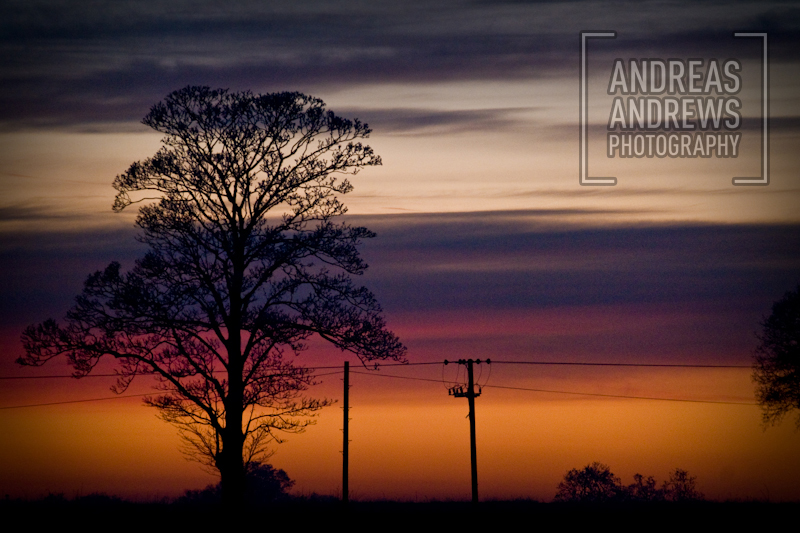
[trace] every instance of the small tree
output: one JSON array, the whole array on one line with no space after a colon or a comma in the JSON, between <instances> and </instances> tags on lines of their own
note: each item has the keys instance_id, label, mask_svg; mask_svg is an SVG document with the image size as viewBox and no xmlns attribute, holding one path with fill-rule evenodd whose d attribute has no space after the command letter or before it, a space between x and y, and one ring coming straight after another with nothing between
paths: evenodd
<instances>
[{"instance_id":1,"label":"small tree","mask_svg":"<svg viewBox=\"0 0 800 533\"><path fill-rule=\"evenodd\" d=\"M670 475L669 480L664 482L662 489L665 499L674 502L684 502L702 500L705 496L696 489L696 476L690 476L688 472L677 467Z\"/></svg>"},{"instance_id":2,"label":"small tree","mask_svg":"<svg viewBox=\"0 0 800 533\"><path fill-rule=\"evenodd\" d=\"M655 479L651 476L645 477L638 473L634 475L634 482L628 486L625 492L626 498L632 501L639 502L649 502L664 500L663 492L658 489Z\"/></svg>"},{"instance_id":3,"label":"small tree","mask_svg":"<svg viewBox=\"0 0 800 533\"><path fill-rule=\"evenodd\" d=\"M563 481L559 483L555 501L572 502L584 502L595 503L612 501L618 498L623 491L620 479L612 474L608 466L597 462L594 462L581 470L573 469L566 473Z\"/></svg>"},{"instance_id":4,"label":"small tree","mask_svg":"<svg viewBox=\"0 0 800 533\"><path fill-rule=\"evenodd\" d=\"M771 315L762 321L762 330L759 335L760 343L755 352L752 377L756 384L756 397L762 409L762 417L764 425L778 424L785 415L795 410L800 410L800 284L796 289L787 293L773 305ZM800 430L800 413L797 414L796 425Z\"/></svg>"},{"instance_id":5,"label":"small tree","mask_svg":"<svg viewBox=\"0 0 800 533\"><path fill-rule=\"evenodd\" d=\"M380 307L369 290L354 285L350 276L362 274L366 267L356 248L362 239L375 236L365 228L333 222L347 210L336 197L353 189L348 181L339 177L382 162L361 140L371 133L366 124L336 116L318 99L298 93L256 94L189 86L173 93L152 109L142 122L165 135L162 148L151 158L133 164L113 182L116 189L115 212L144 200L136 222L150 251L126 274L117 262L89 277L62 327L52 320L25 329L22 338L26 354L19 363L37 366L56 356L66 355L78 378L91 372L102 356L111 356L120 363L116 392L125 390L137 374L155 375L162 393L145 401L180 429L189 455L220 472L223 499L231 503L242 500L247 466L265 454L268 443L282 432L300 431L311 422L307 417L328 403L300 395L313 382L310 370L295 366L291 358L306 347L305 341L314 333L367 362L375 360L403 360L405 348L385 326Z\"/></svg>"}]
</instances>

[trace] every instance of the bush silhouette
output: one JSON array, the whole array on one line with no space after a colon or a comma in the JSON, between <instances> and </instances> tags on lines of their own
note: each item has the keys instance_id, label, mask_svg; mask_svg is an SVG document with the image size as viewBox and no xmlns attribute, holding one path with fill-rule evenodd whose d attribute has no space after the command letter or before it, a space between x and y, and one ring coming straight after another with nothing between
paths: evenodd
<instances>
[{"instance_id":1,"label":"bush silhouette","mask_svg":"<svg viewBox=\"0 0 800 533\"><path fill-rule=\"evenodd\" d=\"M695 501L702 500L705 496L696 489L696 476L690 476L686 470L676 468L670 475L669 481L664 482L662 489L665 499L671 501L680 502Z\"/></svg>"},{"instance_id":2,"label":"bush silhouette","mask_svg":"<svg viewBox=\"0 0 800 533\"><path fill-rule=\"evenodd\" d=\"M554 500L558 502L602 503L613 501L644 502L657 502L661 501L684 502L703 500L704 496L696 487L696 476L692 476L685 470L678 468L671 472L668 480L659 488L653 476L644 476L638 473L634 475L634 482L626 487L622 485L619 478L612 473L607 465L598 462L594 462L580 470L572 469L565 474L564 479L559 485Z\"/></svg>"},{"instance_id":3,"label":"bush silhouette","mask_svg":"<svg viewBox=\"0 0 800 533\"><path fill-rule=\"evenodd\" d=\"M264 505L283 500L288 498L288 492L294 484L284 470L275 468L270 464L254 462L248 465L246 473L246 482L244 496L244 502L251 505ZM179 499L179 503L205 505L221 503L221 484L217 483L198 490L187 490L183 497Z\"/></svg>"},{"instance_id":4,"label":"bush silhouette","mask_svg":"<svg viewBox=\"0 0 800 533\"><path fill-rule=\"evenodd\" d=\"M558 486L558 491L555 497L555 501L572 502L606 502L619 498L623 491L619 478L613 475L608 466L597 462L594 462L581 470L573 469L566 473L564 480Z\"/></svg>"}]
</instances>

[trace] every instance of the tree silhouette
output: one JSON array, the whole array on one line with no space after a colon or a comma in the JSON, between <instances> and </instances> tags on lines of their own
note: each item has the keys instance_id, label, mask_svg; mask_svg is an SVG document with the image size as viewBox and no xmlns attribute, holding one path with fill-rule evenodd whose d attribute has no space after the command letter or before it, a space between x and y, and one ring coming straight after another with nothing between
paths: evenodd
<instances>
[{"instance_id":1,"label":"tree silhouette","mask_svg":"<svg viewBox=\"0 0 800 533\"><path fill-rule=\"evenodd\" d=\"M633 475L635 481L626 488L626 498L632 501L639 502L651 502L663 500L664 496L662 491L658 489L655 479L651 476L645 477L638 473Z\"/></svg>"},{"instance_id":2,"label":"tree silhouette","mask_svg":"<svg viewBox=\"0 0 800 533\"><path fill-rule=\"evenodd\" d=\"M162 148L152 157L135 163L115 180L115 212L142 202L136 222L150 251L126 274L116 262L88 277L63 326L52 320L25 329L22 338L26 354L17 362L37 366L56 356L66 355L77 378L90 373L104 355L118 360L117 393L126 389L136 375L155 375L162 393L145 401L158 409L161 417L179 427L188 454L220 472L223 500L232 504L243 496L247 466L264 455L270 441L279 438L279 431L298 432L308 425L312 414L329 402L301 396L312 382L312 372L294 365L291 359L306 347L306 340L315 333L366 362L385 359L404 360L405 347L386 327L378 303L367 289L354 285L350 276L361 274L366 268L356 249L362 239L375 236L369 230L332 221L347 210L336 197L353 189L341 175L382 163L369 147L358 141L371 133L366 124L336 116L318 99L298 93L257 94L190 86L172 93L153 107L142 122L165 135Z\"/></svg>"},{"instance_id":3,"label":"tree silhouette","mask_svg":"<svg viewBox=\"0 0 800 533\"><path fill-rule=\"evenodd\" d=\"M664 482L661 488L657 487L656 480L651 476L646 477L638 473L634 475L634 482L626 487L622 485L619 478L612 474L608 466L595 462L580 470L572 469L564 476L564 480L559 483L554 501L588 503L606 503L614 501L621 502L625 501L641 503L671 501L676 502L684 502L702 500L705 496L696 489L696 476L690 476L688 472L679 468L670 473L669 480Z\"/></svg>"},{"instance_id":4,"label":"tree silhouette","mask_svg":"<svg viewBox=\"0 0 800 533\"><path fill-rule=\"evenodd\" d=\"M669 480L664 482L662 490L665 499L670 501L681 502L694 501L703 499L704 495L696 489L696 476L690 476L688 472L677 467L670 475Z\"/></svg>"},{"instance_id":5,"label":"tree silhouette","mask_svg":"<svg viewBox=\"0 0 800 533\"><path fill-rule=\"evenodd\" d=\"M587 502L592 503L607 502L618 498L624 490L618 477L612 474L608 465L594 462L581 470L573 469L566 473L563 481L559 483L555 501L572 502Z\"/></svg>"},{"instance_id":6,"label":"tree silhouette","mask_svg":"<svg viewBox=\"0 0 800 533\"><path fill-rule=\"evenodd\" d=\"M760 343L756 350L753 368L753 379L756 383L756 397L762 408L762 418L765 426L779 423L785 415L796 409L800 409L800 285L793 291L789 291L778 301L774 303L771 315L762 321L762 330L759 336ZM795 422L800 429L800 412Z\"/></svg>"},{"instance_id":7,"label":"tree silhouette","mask_svg":"<svg viewBox=\"0 0 800 533\"><path fill-rule=\"evenodd\" d=\"M273 502L279 500L288 496L288 492L294 484L284 470L280 469L275 469L271 464L256 462L250 462L247 467L246 476L245 496L247 501L252 504L264 504Z\"/></svg>"},{"instance_id":8,"label":"tree silhouette","mask_svg":"<svg viewBox=\"0 0 800 533\"><path fill-rule=\"evenodd\" d=\"M275 468L270 464L252 460L247 466L245 476L244 502L250 505L265 505L288 498L288 492L295 483L284 470ZM218 504L221 500L221 484L217 483L200 490L187 490L178 501L184 503L201 505Z\"/></svg>"}]
</instances>

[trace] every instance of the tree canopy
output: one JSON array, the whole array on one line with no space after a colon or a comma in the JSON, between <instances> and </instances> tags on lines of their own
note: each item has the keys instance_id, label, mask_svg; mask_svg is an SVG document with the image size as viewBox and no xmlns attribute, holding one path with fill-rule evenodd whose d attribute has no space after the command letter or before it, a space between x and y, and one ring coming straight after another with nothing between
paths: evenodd
<instances>
[{"instance_id":1,"label":"tree canopy","mask_svg":"<svg viewBox=\"0 0 800 533\"><path fill-rule=\"evenodd\" d=\"M763 421L765 425L777 424L789 413L795 410L800 410L800 285L793 291L789 291L773 305L771 315L762 321L762 330L758 336L760 342L755 352L753 368L753 379L756 384L756 397L762 408ZM795 423L800 429L800 412Z\"/></svg>"},{"instance_id":2,"label":"tree canopy","mask_svg":"<svg viewBox=\"0 0 800 533\"><path fill-rule=\"evenodd\" d=\"M318 335L342 350L354 353L361 361L404 360L405 347L386 327L380 307L371 292L351 281L367 269L356 248L363 239L374 237L372 231L334 220L347 211L337 198L353 189L343 176L382 162L372 149L359 141L371 133L366 124L335 115L319 99L296 92L257 94L188 86L172 93L150 110L143 123L164 134L161 148L153 157L134 163L112 183L118 192L113 207L117 212L140 203L136 223L149 250L127 273L116 262L90 276L62 326L52 319L25 329L22 338L26 354L17 362L37 366L56 356L66 356L78 377L89 374L103 356L117 358L119 377L115 390L124 391L138 374L156 376L161 393L146 400L166 420L178 426L190 456L220 471L223 493L230 500L242 495L247 464L265 456L267 445L283 431L301 431L310 421L307 417L328 403L301 395L314 380L311 371L295 365L292 357L303 351L310 336Z\"/></svg>"}]
</instances>

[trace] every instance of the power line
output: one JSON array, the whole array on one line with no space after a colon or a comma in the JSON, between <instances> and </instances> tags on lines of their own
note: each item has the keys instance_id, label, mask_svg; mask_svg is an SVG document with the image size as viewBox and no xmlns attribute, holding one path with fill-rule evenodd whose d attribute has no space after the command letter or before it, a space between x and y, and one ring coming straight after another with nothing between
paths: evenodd
<instances>
[{"instance_id":1,"label":"power line","mask_svg":"<svg viewBox=\"0 0 800 533\"><path fill-rule=\"evenodd\" d=\"M20 380L43 379L64 379L73 378L78 379L91 378L112 377L119 378L122 374L99 374L91 373L86 375L78 377L71 375L51 375L29 376L0 376L0 380ZM438 361L436 362L400 363L380 364L376 370L385 367L393 367L398 366L405 367L429 365L439 365L443 363ZM338 365L334 366L301 367L310 370L331 370L336 369L339 371L325 374L318 374L317 376L331 375L338 373L342 373L341 366ZM225 370L215 370L211 373L225 372ZM154 373L150 374L141 374L142 376L149 375L157 375Z\"/></svg>"},{"instance_id":2,"label":"power line","mask_svg":"<svg viewBox=\"0 0 800 533\"><path fill-rule=\"evenodd\" d=\"M752 369L751 365L724 365L690 364L650 363L620 363L598 362L564 362L542 361L502 361L492 360L492 364L521 365L581 366L633 367L654 368L685 368ZM74 378L73 375L47 375L43 376L0 376L0 380L50 379ZM430 365L441 365L442 361L435 362L400 363L380 364L375 370L386 367L406 367ZM79 378L120 377L120 374L88 374ZM303 367L309 370L327 370L340 369L340 366L318 366L314 367ZM217 370L213 372L223 372L223 370Z\"/></svg>"},{"instance_id":3,"label":"power line","mask_svg":"<svg viewBox=\"0 0 800 533\"><path fill-rule=\"evenodd\" d=\"M757 403L705 400L652 397L606 394L570 391L518 387L494 385L484 385L485 388L494 388L525 391L589 396L593 396L614 398L643 400L666 401L719 404L757 406ZM437 383L448 383L443 380L420 378L382 374L377 374L362 372L350 371L353 373L357 373L370 376L400 379L434 382Z\"/></svg>"},{"instance_id":4,"label":"power line","mask_svg":"<svg viewBox=\"0 0 800 533\"><path fill-rule=\"evenodd\" d=\"M717 404L757 406L757 403L724 401L684 399L671 398L651 397L635 396L594 393L555 390L537 389L518 387L491 385L485 385L484 388L494 388L527 391L576 395L606 397L613 398L666 401Z\"/></svg>"},{"instance_id":5,"label":"power line","mask_svg":"<svg viewBox=\"0 0 800 533\"><path fill-rule=\"evenodd\" d=\"M752 369L751 365L718 365L696 364L679 364L657 363L618 363L596 362L561 362L539 361L497 361L492 358L492 364L508 364L531 365L550 365L573 366L599 366L622 367L647 367L702 368L725 368Z\"/></svg>"},{"instance_id":6,"label":"power line","mask_svg":"<svg viewBox=\"0 0 800 533\"><path fill-rule=\"evenodd\" d=\"M380 377L421 381L440 383L447 383L446 381L442 380L423 378L404 376L400 376L384 374L380 374L371 372L366 372L360 371L350 370L350 373L360 374L369 376Z\"/></svg>"},{"instance_id":7,"label":"power line","mask_svg":"<svg viewBox=\"0 0 800 533\"><path fill-rule=\"evenodd\" d=\"M757 403L669 398L605 394L571 391L504 386L498 385L485 385L493 388L524 391L614 398L659 401L757 406ZM724 368L752 368L743 366L729 365L654 364L608 363L554 362L535 361L531 362L499 361L492 360L492 364L558 365L591 366L653 367ZM128 395L89 399L14 406L0 406L0 410L68 404L99 401L145 396L151 393ZM368 371L350 370L351 373L360 374L368 376L439 383L446 385L450 382L443 379L435 379L393 375ZM0 377L0 379L38 379L73 378L68 375L52 375L50 376L22 376ZM313 370L322 369L336 369L339 371L318 374L317 377L342 374L341 367L334 366L330 367L306 367ZM441 364L441 362L426 363L403 363L391 364L382 366L398 366L402 367ZM119 377L119 374L89 374L83 377Z\"/></svg>"},{"instance_id":8,"label":"power line","mask_svg":"<svg viewBox=\"0 0 800 533\"><path fill-rule=\"evenodd\" d=\"M345 373L341 370L337 371L339 372L329 372L320 374L316 374L313 376L314 378L319 377L321 377L333 375L339 375Z\"/></svg>"},{"instance_id":9,"label":"power line","mask_svg":"<svg viewBox=\"0 0 800 533\"><path fill-rule=\"evenodd\" d=\"M376 363L372 370L378 370L385 367L410 367L415 366L434 365L438 365L442 364L442 361L436 361L434 362L426 362L404 363ZM313 370L341 369L340 364L335 366L326 366L304 367ZM368 364L363 366L366 368L371 368Z\"/></svg>"},{"instance_id":10,"label":"power line","mask_svg":"<svg viewBox=\"0 0 800 533\"><path fill-rule=\"evenodd\" d=\"M72 375L55 375L33 376L0 376L0 380L18 380L41 379L51 379L72 378L79 379L88 378L111 377L122 377L118 374L88 374L78 378Z\"/></svg>"},{"instance_id":11,"label":"power line","mask_svg":"<svg viewBox=\"0 0 800 533\"><path fill-rule=\"evenodd\" d=\"M6 406L0 407L0 410L35 407L49 406L58 405L91 402L110 400L114 400L122 398L126 398L141 397L150 395L154 393L144 393L146 394L125 395L110 397L88 399L53 402L46 403L11 406Z\"/></svg>"},{"instance_id":12,"label":"power line","mask_svg":"<svg viewBox=\"0 0 800 533\"><path fill-rule=\"evenodd\" d=\"M109 397L74 400L55 402L9 406L0 406L0 410L48 406L79 403L112 400L124 398L143 397L153 394L153 392L139 394L113 396ZM316 375L318 377L341 374L344 372L341 369L337 372L332 372ZM115 374L105 375L94 375L90 374L85 377L119 377ZM73 376L38 376L36 377L56 378L65 378ZM371 373L354 371L356 373L361 373L367 375L376 375ZM35 378L35 377L20 377L20 379ZM0 379L17 379L16 378L1 378ZM331 367L335 369L340 367ZM396 376L402 379L402 376ZM431 382L436 380L427 380ZM414 378L405 378L408 379L416 379Z\"/></svg>"}]
</instances>

